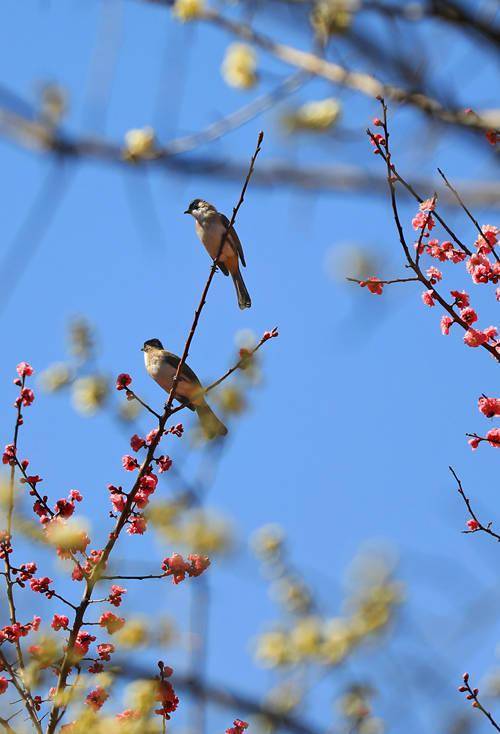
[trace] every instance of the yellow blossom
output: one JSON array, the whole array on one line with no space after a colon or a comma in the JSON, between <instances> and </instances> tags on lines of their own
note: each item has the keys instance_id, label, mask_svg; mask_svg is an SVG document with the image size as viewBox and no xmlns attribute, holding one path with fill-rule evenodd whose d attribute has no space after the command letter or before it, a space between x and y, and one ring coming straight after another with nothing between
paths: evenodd
<instances>
[{"instance_id":1,"label":"yellow blossom","mask_svg":"<svg viewBox=\"0 0 500 734\"><path fill-rule=\"evenodd\" d=\"M239 414L245 410L246 406L246 401L242 391L232 384L231 386L223 388L217 395L217 399L218 403L224 411L228 413Z\"/></svg>"},{"instance_id":2,"label":"yellow blossom","mask_svg":"<svg viewBox=\"0 0 500 734\"><path fill-rule=\"evenodd\" d=\"M285 631L279 630L265 633L260 636L257 641L256 656L257 660L265 667L275 667L285 665L291 663L291 651L289 638Z\"/></svg>"},{"instance_id":3,"label":"yellow blossom","mask_svg":"<svg viewBox=\"0 0 500 734\"><path fill-rule=\"evenodd\" d=\"M68 384L71 379L71 372L69 367L63 363L56 363L47 368L40 376L40 379L42 387L46 392L55 392Z\"/></svg>"},{"instance_id":4,"label":"yellow blossom","mask_svg":"<svg viewBox=\"0 0 500 734\"><path fill-rule=\"evenodd\" d=\"M281 552L284 540L284 533L282 529L279 525L269 524L261 528L254 533L251 543L255 554L265 560L278 556Z\"/></svg>"},{"instance_id":5,"label":"yellow blossom","mask_svg":"<svg viewBox=\"0 0 500 734\"><path fill-rule=\"evenodd\" d=\"M321 646L321 657L326 664L333 665L340 663L347 655L350 651L353 641L352 630L346 620L337 618L328 621L323 631L323 640Z\"/></svg>"},{"instance_id":6,"label":"yellow blossom","mask_svg":"<svg viewBox=\"0 0 500 734\"><path fill-rule=\"evenodd\" d=\"M154 128L146 127L141 129L132 129L127 132L125 136L125 148L122 156L127 160L147 159L153 157L155 152L155 145L156 141Z\"/></svg>"},{"instance_id":7,"label":"yellow blossom","mask_svg":"<svg viewBox=\"0 0 500 734\"><path fill-rule=\"evenodd\" d=\"M187 22L197 18L203 13L204 8L204 4L203 0L176 0L173 7L173 13L176 18L182 22Z\"/></svg>"},{"instance_id":8,"label":"yellow blossom","mask_svg":"<svg viewBox=\"0 0 500 734\"><path fill-rule=\"evenodd\" d=\"M104 403L108 395L108 384L106 379L98 375L94 375L76 379L73 384L73 389L72 398L75 409L83 415L90 416L94 414Z\"/></svg>"},{"instance_id":9,"label":"yellow blossom","mask_svg":"<svg viewBox=\"0 0 500 734\"><path fill-rule=\"evenodd\" d=\"M227 84L234 87L242 89L248 89L252 87L256 84L257 78L256 69L257 65L255 52L251 47L246 44L238 43L233 43L228 48L222 66L222 75Z\"/></svg>"},{"instance_id":10,"label":"yellow blossom","mask_svg":"<svg viewBox=\"0 0 500 734\"><path fill-rule=\"evenodd\" d=\"M320 0L314 4L314 9L311 15L311 23L318 36L324 41L328 39L331 35L343 33L348 30L352 22L353 14L355 7L353 2L349 0Z\"/></svg>"},{"instance_id":11,"label":"yellow blossom","mask_svg":"<svg viewBox=\"0 0 500 734\"><path fill-rule=\"evenodd\" d=\"M293 112L287 115L282 119L289 131L293 132L302 130L316 132L322 132L332 127L339 119L341 112L341 106L338 100L332 98L328 98L323 100L313 101L306 103Z\"/></svg>"},{"instance_id":12,"label":"yellow blossom","mask_svg":"<svg viewBox=\"0 0 500 734\"><path fill-rule=\"evenodd\" d=\"M314 656L319 652L321 640L321 628L318 619L313 617L309 617L298 621L294 628L290 631L290 642L296 657L300 659Z\"/></svg>"},{"instance_id":13,"label":"yellow blossom","mask_svg":"<svg viewBox=\"0 0 500 734\"><path fill-rule=\"evenodd\" d=\"M146 621L138 617L127 620L124 626L116 633L115 638L120 645L126 648L134 648L146 644L148 640L148 625Z\"/></svg>"}]
</instances>

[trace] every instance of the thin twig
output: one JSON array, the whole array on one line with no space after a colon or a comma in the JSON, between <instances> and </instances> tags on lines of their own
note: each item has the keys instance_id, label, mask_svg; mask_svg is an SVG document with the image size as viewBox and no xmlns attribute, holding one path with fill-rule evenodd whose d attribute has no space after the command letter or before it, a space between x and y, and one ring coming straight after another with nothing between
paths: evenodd
<instances>
[{"instance_id":1,"label":"thin twig","mask_svg":"<svg viewBox=\"0 0 500 734\"><path fill-rule=\"evenodd\" d=\"M479 234L483 239L497 261L500 261L499 256L489 242L478 222L467 207L456 189L451 184L442 170L439 167L437 170L444 181L446 186L454 195L462 208L476 228Z\"/></svg>"},{"instance_id":2,"label":"thin twig","mask_svg":"<svg viewBox=\"0 0 500 734\"><path fill-rule=\"evenodd\" d=\"M472 507L470 500L466 495L461 482L454 469L450 465L449 469L453 476L457 484L457 489L466 506L468 512L471 518L477 524L477 528L473 530L467 530L461 531L467 534L479 532L483 532L491 536L500 543L500 534L495 533L491 528L491 523L484 525L479 519Z\"/></svg>"},{"instance_id":3,"label":"thin twig","mask_svg":"<svg viewBox=\"0 0 500 734\"><path fill-rule=\"evenodd\" d=\"M242 204L250 180L263 138L262 131L259 135L256 149L252 157L249 169L240 196L237 206L233 209L233 215L229 226L222 237L220 247L212 266L198 306L196 310L191 328L173 382L171 391L158 425L158 431L148 447L146 455L139 468L135 482L127 498L124 508L119 516L99 559L91 574L85 577L85 589L80 603L76 611L74 621L69 636L63 660L60 669L56 687L56 691L47 729L47 734L54 734L56 727L66 711L66 707L58 702L62 691L66 688L68 676L72 666L72 656L74 647L78 634L84 623L84 617L90 603L94 589L100 578L112 551L135 506L135 498L140 486L142 479L152 463L156 449L163 435L166 424L171 414L172 403L175 397L175 392L182 367L186 360L210 286L217 268L217 264L230 228L234 223L239 209Z\"/></svg>"}]
</instances>

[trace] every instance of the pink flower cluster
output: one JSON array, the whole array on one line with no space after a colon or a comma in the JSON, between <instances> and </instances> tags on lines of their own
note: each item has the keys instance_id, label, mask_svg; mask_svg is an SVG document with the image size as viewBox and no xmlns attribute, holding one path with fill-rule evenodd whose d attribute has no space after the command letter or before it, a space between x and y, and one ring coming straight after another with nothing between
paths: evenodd
<instances>
[{"instance_id":1,"label":"pink flower cluster","mask_svg":"<svg viewBox=\"0 0 500 734\"><path fill-rule=\"evenodd\" d=\"M104 628L109 634L113 634L118 631L123 627L125 623L125 619L119 617L112 612L108 611L102 614L99 619L99 625Z\"/></svg>"},{"instance_id":2,"label":"pink flower cluster","mask_svg":"<svg viewBox=\"0 0 500 734\"><path fill-rule=\"evenodd\" d=\"M122 596L126 593L126 589L117 585L112 585L108 600L113 606L118 607L122 604Z\"/></svg>"},{"instance_id":3,"label":"pink flower cluster","mask_svg":"<svg viewBox=\"0 0 500 734\"><path fill-rule=\"evenodd\" d=\"M162 564L162 568L166 576L172 576L174 584L178 584L185 579L186 575L190 577L196 577L202 574L210 565L210 561L208 557L195 554L189 555L186 562L181 554L175 553L172 556L164 559Z\"/></svg>"},{"instance_id":4,"label":"pink flower cluster","mask_svg":"<svg viewBox=\"0 0 500 734\"><path fill-rule=\"evenodd\" d=\"M359 282L360 287L366 287L373 294L382 295L384 283L378 278L374 277L371 277L366 280Z\"/></svg>"},{"instance_id":5,"label":"pink flower cluster","mask_svg":"<svg viewBox=\"0 0 500 734\"><path fill-rule=\"evenodd\" d=\"M23 625L18 622L6 626L0 629L0 643L5 642L3 641L14 643L22 637L24 637L28 635L30 631L38 631L41 620L40 616L34 616L32 622L29 622Z\"/></svg>"},{"instance_id":6,"label":"pink flower cluster","mask_svg":"<svg viewBox=\"0 0 500 734\"><path fill-rule=\"evenodd\" d=\"M226 730L226 734L243 734L245 730L249 727L248 723L244 721L239 719L235 719L233 723L233 727Z\"/></svg>"}]
</instances>

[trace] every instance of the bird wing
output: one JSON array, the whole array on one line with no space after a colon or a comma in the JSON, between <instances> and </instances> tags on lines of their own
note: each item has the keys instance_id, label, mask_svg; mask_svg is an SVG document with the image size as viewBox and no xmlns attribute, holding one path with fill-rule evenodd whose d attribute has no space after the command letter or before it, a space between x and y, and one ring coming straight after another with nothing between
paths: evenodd
<instances>
[{"instance_id":1,"label":"bird wing","mask_svg":"<svg viewBox=\"0 0 500 734\"><path fill-rule=\"evenodd\" d=\"M242 263L243 267L246 267L246 263L242 245L236 232L233 226L230 227L230 221L225 215L221 213L221 219L224 224L229 230L228 239L233 248L237 252Z\"/></svg>"},{"instance_id":2,"label":"bird wing","mask_svg":"<svg viewBox=\"0 0 500 734\"><path fill-rule=\"evenodd\" d=\"M199 386L202 387L202 386L197 376L191 368L185 363L184 363L181 370L181 378L189 382L194 383ZM176 370L181 360L178 356L165 350L164 350L162 358L164 361Z\"/></svg>"}]
</instances>

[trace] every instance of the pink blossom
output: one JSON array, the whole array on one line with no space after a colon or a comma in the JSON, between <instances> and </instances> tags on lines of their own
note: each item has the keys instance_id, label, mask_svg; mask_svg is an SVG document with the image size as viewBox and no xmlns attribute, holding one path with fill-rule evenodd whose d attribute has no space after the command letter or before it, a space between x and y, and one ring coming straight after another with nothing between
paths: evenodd
<instances>
[{"instance_id":1,"label":"pink blossom","mask_svg":"<svg viewBox=\"0 0 500 734\"><path fill-rule=\"evenodd\" d=\"M125 623L125 619L119 617L112 612L108 611L109 612L105 612L100 616L99 621L100 626L106 629L109 634L113 634L119 630L123 627Z\"/></svg>"},{"instance_id":2,"label":"pink blossom","mask_svg":"<svg viewBox=\"0 0 500 734\"><path fill-rule=\"evenodd\" d=\"M20 378L28 376L31 376L34 372L34 371L32 367L29 363L25 362L21 362L17 365L16 370Z\"/></svg>"},{"instance_id":3,"label":"pink blossom","mask_svg":"<svg viewBox=\"0 0 500 734\"><path fill-rule=\"evenodd\" d=\"M146 439L146 444L149 446L156 438L158 434L158 429L154 428L147 434Z\"/></svg>"},{"instance_id":4,"label":"pink blossom","mask_svg":"<svg viewBox=\"0 0 500 734\"><path fill-rule=\"evenodd\" d=\"M70 499L77 502L81 502L83 499L83 497L79 491L75 489L74 489L70 491L69 496Z\"/></svg>"},{"instance_id":5,"label":"pink blossom","mask_svg":"<svg viewBox=\"0 0 500 734\"><path fill-rule=\"evenodd\" d=\"M158 469L159 473L163 473L169 470L171 467L173 463L169 456L165 455L161 455L156 461L157 461Z\"/></svg>"},{"instance_id":6,"label":"pink blossom","mask_svg":"<svg viewBox=\"0 0 500 734\"><path fill-rule=\"evenodd\" d=\"M147 528L147 523L146 519L142 516L138 516L131 521L126 531L130 534L144 534Z\"/></svg>"},{"instance_id":7,"label":"pink blossom","mask_svg":"<svg viewBox=\"0 0 500 734\"><path fill-rule=\"evenodd\" d=\"M115 650L114 645L109 643L105 643L97 645L97 650L100 660L110 661L110 656Z\"/></svg>"},{"instance_id":8,"label":"pink blossom","mask_svg":"<svg viewBox=\"0 0 500 734\"><path fill-rule=\"evenodd\" d=\"M468 444L469 444L472 450L476 450L478 447L481 441L481 439L477 437L473 437L468 440Z\"/></svg>"},{"instance_id":9,"label":"pink blossom","mask_svg":"<svg viewBox=\"0 0 500 734\"><path fill-rule=\"evenodd\" d=\"M23 388L20 393L20 398L24 407L26 407L31 405L34 401L35 397L33 390L27 388Z\"/></svg>"},{"instance_id":10,"label":"pink blossom","mask_svg":"<svg viewBox=\"0 0 500 734\"><path fill-rule=\"evenodd\" d=\"M116 389L120 391L126 389L131 384L132 380L131 376L126 373L122 373L118 375L116 382Z\"/></svg>"},{"instance_id":11,"label":"pink blossom","mask_svg":"<svg viewBox=\"0 0 500 734\"><path fill-rule=\"evenodd\" d=\"M476 531L480 528L480 524L474 519L471 519L467 521L467 526L470 531Z\"/></svg>"},{"instance_id":12,"label":"pink blossom","mask_svg":"<svg viewBox=\"0 0 500 734\"><path fill-rule=\"evenodd\" d=\"M453 319L450 316L444 315L441 318L440 327L441 325L441 331L443 335L449 335L449 330L453 323Z\"/></svg>"},{"instance_id":13,"label":"pink blossom","mask_svg":"<svg viewBox=\"0 0 500 734\"><path fill-rule=\"evenodd\" d=\"M146 445L145 440L140 437L136 434L135 434L131 437L130 441L130 445L133 451L136 452Z\"/></svg>"},{"instance_id":14,"label":"pink blossom","mask_svg":"<svg viewBox=\"0 0 500 734\"><path fill-rule=\"evenodd\" d=\"M471 325L479 319L476 312L472 307L468 307L460 310L460 317L469 325Z\"/></svg>"},{"instance_id":15,"label":"pink blossom","mask_svg":"<svg viewBox=\"0 0 500 734\"><path fill-rule=\"evenodd\" d=\"M137 467L138 469L138 464L137 460L133 457L129 455L124 455L122 458L122 464L124 469L128 471L134 471Z\"/></svg>"},{"instance_id":16,"label":"pink blossom","mask_svg":"<svg viewBox=\"0 0 500 734\"><path fill-rule=\"evenodd\" d=\"M478 401L478 407L481 413L487 417L487 418L500 417L500 398L496 398L488 397L481 396Z\"/></svg>"},{"instance_id":17,"label":"pink blossom","mask_svg":"<svg viewBox=\"0 0 500 734\"><path fill-rule=\"evenodd\" d=\"M500 428L493 428L488 431L486 435L486 439L492 447L500 448Z\"/></svg>"},{"instance_id":18,"label":"pink blossom","mask_svg":"<svg viewBox=\"0 0 500 734\"><path fill-rule=\"evenodd\" d=\"M210 561L208 557L195 554L191 554L187 557L191 564L190 568L188 571L189 577L196 577L202 574L210 565Z\"/></svg>"},{"instance_id":19,"label":"pink blossom","mask_svg":"<svg viewBox=\"0 0 500 734\"><path fill-rule=\"evenodd\" d=\"M15 464L16 453L16 449L14 444L9 444L5 446L5 448L2 457L2 463L11 465L11 466Z\"/></svg>"},{"instance_id":20,"label":"pink blossom","mask_svg":"<svg viewBox=\"0 0 500 734\"><path fill-rule=\"evenodd\" d=\"M122 602L122 595L126 593L126 589L117 585L112 585L111 588L110 594L108 599L111 604L116 607L120 606Z\"/></svg>"},{"instance_id":21,"label":"pink blossom","mask_svg":"<svg viewBox=\"0 0 500 734\"><path fill-rule=\"evenodd\" d=\"M74 651L81 657L87 654L91 643L95 641L96 637L85 631L81 630L78 634L75 643L74 647Z\"/></svg>"},{"instance_id":22,"label":"pink blossom","mask_svg":"<svg viewBox=\"0 0 500 734\"><path fill-rule=\"evenodd\" d=\"M429 231L432 230L435 225L435 222L433 218L430 214L423 211L419 211L413 219L412 222L412 227L416 230L427 228Z\"/></svg>"},{"instance_id":23,"label":"pink blossom","mask_svg":"<svg viewBox=\"0 0 500 734\"><path fill-rule=\"evenodd\" d=\"M470 306L470 298L468 294L464 291L459 292L455 290L450 291L451 295L455 300L456 305L461 309Z\"/></svg>"},{"instance_id":24,"label":"pink blossom","mask_svg":"<svg viewBox=\"0 0 500 734\"><path fill-rule=\"evenodd\" d=\"M34 592L46 594L50 593L49 586L52 581L49 577L43 577L39 578L32 578L30 581L30 587Z\"/></svg>"},{"instance_id":25,"label":"pink blossom","mask_svg":"<svg viewBox=\"0 0 500 734\"><path fill-rule=\"evenodd\" d=\"M243 734L248 727L248 723L242 720L236 719L233 723L233 727L226 730L226 734Z\"/></svg>"},{"instance_id":26,"label":"pink blossom","mask_svg":"<svg viewBox=\"0 0 500 734\"><path fill-rule=\"evenodd\" d=\"M366 280L359 283L360 287L367 287L370 292L377 295L382 295L383 291L383 283L377 277L371 277Z\"/></svg>"},{"instance_id":27,"label":"pink blossom","mask_svg":"<svg viewBox=\"0 0 500 734\"><path fill-rule=\"evenodd\" d=\"M492 326L488 326L483 332L488 341L490 340L494 341L497 337L498 331L497 327Z\"/></svg>"},{"instance_id":28,"label":"pink blossom","mask_svg":"<svg viewBox=\"0 0 500 734\"><path fill-rule=\"evenodd\" d=\"M88 694L84 702L91 707L93 711L98 711L103 705L109 696L109 694L102 687L98 686Z\"/></svg>"},{"instance_id":29,"label":"pink blossom","mask_svg":"<svg viewBox=\"0 0 500 734\"><path fill-rule=\"evenodd\" d=\"M51 623L51 627L57 631L61 629L67 629L69 623L69 619L67 616L63 615L54 614L53 619Z\"/></svg>"},{"instance_id":30,"label":"pink blossom","mask_svg":"<svg viewBox=\"0 0 500 734\"><path fill-rule=\"evenodd\" d=\"M484 345L488 340L488 338L483 332L469 328L463 337L464 343L470 347L478 347Z\"/></svg>"},{"instance_id":31,"label":"pink blossom","mask_svg":"<svg viewBox=\"0 0 500 734\"><path fill-rule=\"evenodd\" d=\"M433 297L433 291L431 290L427 290L422 293L422 300L424 304L430 307L436 306Z\"/></svg>"},{"instance_id":32,"label":"pink blossom","mask_svg":"<svg viewBox=\"0 0 500 734\"><path fill-rule=\"evenodd\" d=\"M66 518L70 518L74 511L74 504L64 498L57 501L54 508L56 513L61 517Z\"/></svg>"},{"instance_id":33,"label":"pink blossom","mask_svg":"<svg viewBox=\"0 0 500 734\"><path fill-rule=\"evenodd\" d=\"M421 202L419 206L420 211L427 212L434 211L435 209L435 204L436 202L434 197L432 197Z\"/></svg>"},{"instance_id":34,"label":"pink blossom","mask_svg":"<svg viewBox=\"0 0 500 734\"><path fill-rule=\"evenodd\" d=\"M426 273L427 277L433 285L437 282L441 280L442 280L442 275L441 271L437 268L433 266L432 266L427 269Z\"/></svg>"},{"instance_id":35,"label":"pink blossom","mask_svg":"<svg viewBox=\"0 0 500 734\"><path fill-rule=\"evenodd\" d=\"M497 302L498 301L500 301L500 288L499 286L496 290L495 294Z\"/></svg>"},{"instance_id":36,"label":"pink blossom","mask_svg":"<svg viewBox=\"0 0 500 734\"><path fill-rule=\"evenodd\" d=\"M0 676L0 695L5 693L7 691L8 685L8 681L4 676Z\"/></svg>"},{"instance_id":37,"label":"pink blossom","mask_svg":"<svg viewBox=\"0 0 500 734\"><path fill-rule=\"evenodd\" d=\"M144 491L150 494L152 494L156 488L158 482L158 478L152 473L144 474L140 481L139 485L139 489Z\"/></svg>"}]
</instances>

